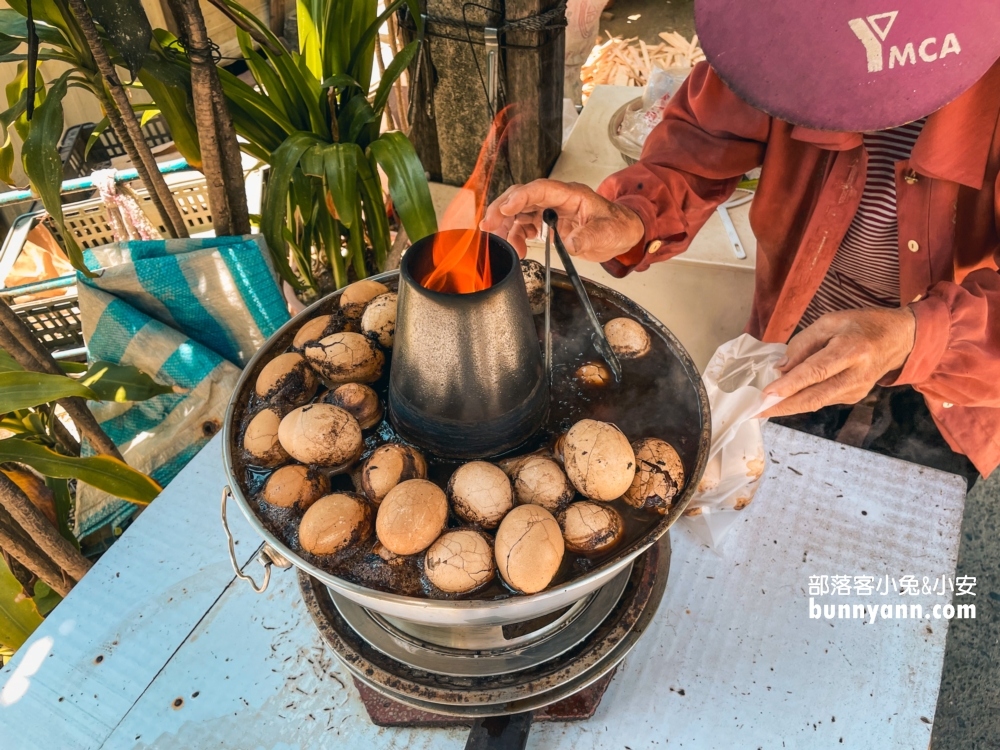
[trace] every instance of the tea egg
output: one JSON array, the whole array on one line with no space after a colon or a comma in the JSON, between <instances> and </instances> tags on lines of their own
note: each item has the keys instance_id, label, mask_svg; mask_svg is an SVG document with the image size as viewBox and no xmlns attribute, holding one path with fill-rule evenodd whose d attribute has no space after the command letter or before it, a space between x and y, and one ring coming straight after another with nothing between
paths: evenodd
<instances>
[{"instance_id":1,"label":"tea egg","mask_svg":"<svg viewBox=\"0 0 1000 750\"><path fill-rule=\"evenodd\" d=\"M622 539L624 528L623 519L617 511L608 505L584 501L571 504L557 516L567 548L573 552L586 555L605 551L615 546Z\"/></svg>"},{"instance_id":2,"label":"tea egg","mask_svg":"<svg viewBox=\"0 0 1000 750\"><path fill-rule=\"evenodd\" d=\"M557 521L549 511L537 505L520 505L511 510L502 521L496 533L495 546L495 556L498 570L502 578L511 588L526 594L536 593L546 588L557 573L562 562L565 546L561 530Z\"/></svg>"},{"instance_id":3,"label":"tea egg","mask_svg":"<svg viewBox=\"0 0 1000 750\"><path fill-rule=\"evenodd\" d=\"M360 481L362 492L377 507L392 488L403 482L413 479L426 479L427 465L422 453L409 446L395 443L388 443L377 448L365 461L362 466Z\"/></svg>"},{"instance_id":4,"label":"tea egg","mask_svg":"<svg viewBox=\"0 0 1000 750\"><path fill-rule=\"evenodd\" d=\"M448 483L447 495L456 514L464 520L487 529L493 529L497 527L506 513L513 507L513 495L510 481L504 471L494 464L482 461L473 461L460 466L452 475Z\"/></svg>"},{"instance_id":5,"label":"tea egg","mask_svg":"<svg viewBox=\"0 0 1000 750\"><path fill-rule=\"evenodd\" d=\"M372 533L372 509L364 499L352 493L335 493L320 498L304 513L299 525L299 541L304 550L315 555L333 555L353 545L365 541Z\"/></svg>"},{"instance_id":6,"label":"tea egg","mask_svg":"<svg viewBox=\"0 0 1000 750\"><path fill-rule=\"evenodd\" d=\"M469 529L461 529L444 533L428 549L425 555L424 569L427 579L436 587L442 591L450 593L465 593L481 586L493 579L495 572L493 551L490 543L482 533Z\"/></svg>"},{"instance_id":7,"label":"tea egg","mask_svg":"<svg viewBox=\"0 0 1000 750\"><path fill-rule=\"evenodd\" d=\"M276 466L287 461L290 456L280 443L278 434L281 417L277 410L270 408L265 408L254 416L248 424L244 434L243 446L255 465L266 467Z\"/></svg>"},{"instance_id":8,"label":"tea egg","mask_svg":"<svg viewBox=\"0 0 1000 750\"><path fill-rule=\"evenodd\" d=\"M397 485L389 491L378 508L376 519L376 533L379 540L389 551L399 555L411 555L424 551L441 535L447 522L448 504L444 491L431 482L424 479L411 479Z\"/></svg>"},{"instance_id":9,"label":"tea egg","mask_svg":"<svg viewBox=\"0 0 1000 750\"><path fill-rule=\"evenodd\" d=\"M635 473L635 455L625 435L614 424L588 419L583 419L574 424L567 433L564 443L564 468L570 481L580 493L593 500L610 501L622 496L632 483Z\"/></svg>"},{"instance_id":10,"label":"tea egg","mask_svg":"<svg viewBox=\"0 0 1000 750\"><path fill-rule=\"evenodd\" d=\"M315 403L295 409L282 419L278 428L278 438L283 449L300 463L330 467L343 468L355 462L360 456L363 446L361 429L356 419L343 409L329 404Z\"/></svg>"}]
</instances>

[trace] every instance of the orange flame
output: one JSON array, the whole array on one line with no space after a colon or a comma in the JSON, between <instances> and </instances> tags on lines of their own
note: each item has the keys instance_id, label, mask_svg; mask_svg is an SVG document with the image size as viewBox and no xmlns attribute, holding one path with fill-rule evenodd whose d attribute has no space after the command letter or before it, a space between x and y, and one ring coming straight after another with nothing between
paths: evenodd
<instances>
[{"instance_id":1,"label":"orange flame","mask_svg":"<svg viewBox=\"0 0 1000 750\"><path fill-rule=\"evenodd\" d=\"M487 138L480 151L472 174L460 193L447 209L441 223L441 229L466 229L456 241L446 241L439 235L434 241L432 247L433 270L421 282L424 287L434 291L464 294L485 290L492 284L487 235L477 228L484 215L497 157L514 121L510 105L498 112L491 125Z\"/></svg>"}]
</instances>

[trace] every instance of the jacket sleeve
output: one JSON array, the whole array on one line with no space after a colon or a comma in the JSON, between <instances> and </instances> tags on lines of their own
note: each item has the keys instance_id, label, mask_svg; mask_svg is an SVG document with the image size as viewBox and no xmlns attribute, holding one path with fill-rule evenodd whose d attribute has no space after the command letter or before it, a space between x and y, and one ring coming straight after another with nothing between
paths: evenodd
<instances>
[{"instance_id":1,"label":"jacket sleeve","mask_svg":"<svg viewBox=\"0 0 1000 750\"><path fill-rule=\"evenodd\" d=\"M743 174L762 164L772 118L739 99L719 78L706 61L698 64L667 105L663 120L648 136L638 163L608 177L598 188L598 193L635 211L642 219L646 230L644 239L628 252L603 264L608 273L620 278L633 270L644 270L652 264L683 252L717 206L729 198ZM647 245L654 240L662 242L653 254L646 252Z\"/></svg>"},{"instance_id":2,"label":"jacket sleeve","mask_svg":"<svg viewBox=\"0 0 1000 750\"><path fill-rule=\"evenodd\" d=\"M912 385L928 399L946 405L1000 408L1000 273L992 268L981 268L970 273L959 283L943 281L932 286L924 298L909 305L916 317L916 329L914 346L902 370L892 385ZM998 177L994 202L994 220L1000 228L1000 179ZM1000 249L994 252L994 264L1000 264Z\"/></svg>"}]
</instances>

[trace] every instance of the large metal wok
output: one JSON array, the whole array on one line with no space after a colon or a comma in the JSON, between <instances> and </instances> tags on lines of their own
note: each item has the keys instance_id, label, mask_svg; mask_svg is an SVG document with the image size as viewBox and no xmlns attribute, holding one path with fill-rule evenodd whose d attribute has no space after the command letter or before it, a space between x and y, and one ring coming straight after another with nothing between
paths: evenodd
<instances>
[{"instance_id":1,"label":"large metal wok","mask_svg":"<svg viewBox=\"0 0 1000 750\"><path fill-rule=\"evenodd\" d=\"M295 333L307 320L337 308L339 291L326 296L289 321L267 341L245 368L230 401L223 428L224 461L229 484L224 495L222 511L224 524L227 498L232 497L265 544L259 558L265 569L265 583L272 564L296 567L328 586L333 592L378 614L423 626L440 627L465 626L496 626L523 622L564 609L588 597L630 566L633 560L663 536L686 509L704 471L710 443L710 417L707 397L698 371L684 348L669 330L632 300L602 285L584 281L591 299L643 323L652 335L660 337L669 353L658 368L656 403L642 403L643 394L630 394L637 404L636 413L645 434L654 434L675 444L683 460L688 479L681 497L650 531L622 546L613 557L574 579L536 594L512 596L496 600L444 600L404 596L371 589L340 578L304 559L269 530L256 511L239 460L241 428L258 373L265 363L288 347ZM398 272L389 272L373 278L393 288L398 284ZM553 286L570 290L569 279L561 272L553 271ZM249 578L238 570L239 577Z\"/></svg>"}]
</instances>

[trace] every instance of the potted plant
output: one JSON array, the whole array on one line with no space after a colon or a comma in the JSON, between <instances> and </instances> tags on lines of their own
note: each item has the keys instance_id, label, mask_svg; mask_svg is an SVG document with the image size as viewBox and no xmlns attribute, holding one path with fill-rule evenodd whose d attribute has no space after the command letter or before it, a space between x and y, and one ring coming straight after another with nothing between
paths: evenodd
<instances>
[{"instance_id":1,"label":"potted plant","mask_svg":"<svg viewBox=\"0 0 1000 750\"><path fill-rule=\"evenodd\" d=\"M5 87L8 108L0 114L0 180L10 185L15 150L9 132L15 129L23 141L22 162L29 181L54 221L62 225L60 187L64 175L57 148L64 128L62 101L69 87L87 90L97 98L106 116L93 133L91 144L109 122L137 170L171 236L187 237L187 230L147 144L143 141L136 112L162 110L169 123L177 147L193 167L200 168L197 130L190 117L172 117L174 110L184 108L188 97L183 87L162 86L143 66L152 53L152 30L139 0L74 0L49 0L33 3L30 15L27 0L8 0L9 7L0 9L0 62L18 62L17 75ZM125 68L146 82L160 95L156 104L132 104L114 66ZM64 63L69 67L47 86L36 64L49 60ZM89 275L78 247L70 233L64 232L69 257L75 268Z\"/></svg>"},{"instance_id":2,"label":"potted plant","mask_svg":"<svg viewBox=\"0 0 1000 750\"><path fill-rule=\"evenodd\" d=\"M282 278L309 297L384 269L390 246L390 232L379 172L385 173L393 207L411 241L436 231L436 221L424 170L408 138L399 131L380 132L381 119L395 81L418 51L422 26L416 0L394 0L378 15L377 0L309 0L298 5L298 51L288 51L268 27L235 0L221 0L236 23L242 52L256 85L251 85L222 69L219 73L224 95L243 151L266 162L270 167L260 224ZM370 92L375 51L380 26L404 4L418 23L418 36L389 63L374 93ZM146 64L160 82L182 83L190 66L180 42L166 32L157 31L158 59Z\"/></svg>"},{"instance_id":3,"label":"potted plant","mask_svg":"<svg viewBox=\"0 0 1000 750\"><path fill-rule=\"evenodd\" d=\"M56 413L56 403L71 398L122 402L144 400L175 389L159 384L134 368L102 362L87 366L69 362L59 363L65 375L25 371L12 356L0 348L0 453L0 534L5 559L0 559L0 657L15 650L90 565L78 552L79 546L71 528L74 488L78 482L86 483L138 505L146 505L161 491L157 482L111 455L81 455L81 444ZM27 510L28 503L36 509L34 528L19 521L15 514Z\"/></svg>"}]
</instances>

